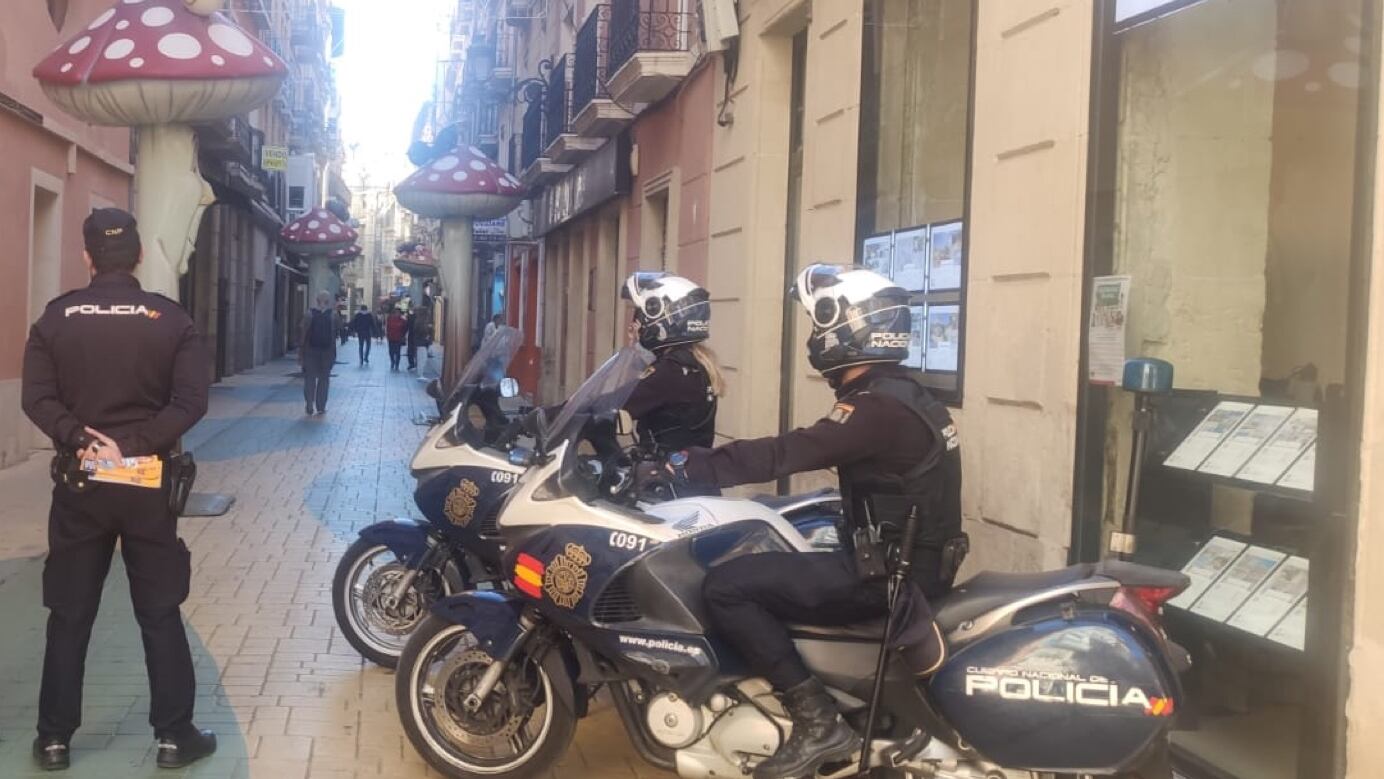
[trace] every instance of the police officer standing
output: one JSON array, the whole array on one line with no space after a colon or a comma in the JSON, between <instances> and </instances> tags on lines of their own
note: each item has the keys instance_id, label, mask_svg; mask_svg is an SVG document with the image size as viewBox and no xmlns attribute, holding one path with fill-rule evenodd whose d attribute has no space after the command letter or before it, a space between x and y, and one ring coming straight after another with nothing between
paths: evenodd
<instances>
[{"instance_id":1,"label":"police officer standing","mask_svg":"<svg viewBox=\"0 0 1384 779\"><path fill-rule=\"evenodd\" d=\"M911 329L907 293L882 276L867 270L814 264L799 275L793 292L812 318L809 361L831 384L838 400L827 416L814 424L776 437L737 441L714 449L696 448L669 457L670 467L688 481L726 486L771 481L789 474L836 467L851 537L851 551L812 554L771 552L738 557L709 570L704 587L707 609L716 631L781 694L794 725L789 739L754 771L756 779L812 775L823 762L848 759L862 741L842 719L829 693L810 673L793 645L785 622L842 626L884 616L888 607L883 550L897 544L907 521L918 523L911 575L917 597L912 599L910 635L921 635L909 652L912 668L922 676L933 672L945 659L945 645L924 598L947 592L964 552L960 504L961 466L956 434L947 410L923 387L917 374L897 364L907 357Z\"/></svg>"},{"instance_id":2,"label":"police officer standing","mask_svg":"<svg viewBox=\"0 0 1384 779\"><path fill-rule=\"evenodd\" d=\"M216 751L215 735L192 724L195 688L194 669L179 607L189 593L190 552L177 535L175 509L169 493L183 486L172 453L181 437L207 412L210 364L189 315L175 301L142 290L133 273L142 256L135 218L120 209L99 209L83 222L84 258L91 275L90 285L53 300L31 330L24 357L22 403L27 416L53 441L55 486L49 522L49 552L43 572L43 601L49 612L34 758L43 770L65 769L70 763L69 739L80 726L84 667L89 639L116 541L120 540L135 614L142 634L151 691L150 719L158 744L158 766L179 768ZM87 471L137 457L157 457L162 487L145 487L88 480Z\"/></svg>"}]
</instances>

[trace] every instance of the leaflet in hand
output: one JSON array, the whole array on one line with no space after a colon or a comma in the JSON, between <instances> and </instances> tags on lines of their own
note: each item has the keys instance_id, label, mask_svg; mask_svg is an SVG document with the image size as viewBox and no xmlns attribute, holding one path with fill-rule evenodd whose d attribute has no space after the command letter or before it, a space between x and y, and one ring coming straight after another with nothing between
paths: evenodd
<instances>
[{"instance_id":1,"label":"leaflet in hand","mask_svg":"<svg viewBox=\"0 0 1384 779\"><path fill-rule=\"evenodd\" d=\"M163 461L155 455L114 460L84 460L81 467L88 475L89 480L102 483L117 484L157 490L163 484Z\"/></svg>"}]
</instances>

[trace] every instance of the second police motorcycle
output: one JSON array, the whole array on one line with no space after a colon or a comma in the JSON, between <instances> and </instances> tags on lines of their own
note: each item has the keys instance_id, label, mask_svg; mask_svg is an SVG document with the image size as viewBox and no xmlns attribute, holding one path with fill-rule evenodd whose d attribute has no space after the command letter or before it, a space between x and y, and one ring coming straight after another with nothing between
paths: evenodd
<instances>
[{"instance_id":1,"label":"second police motorcycle","mask_svg":"<svg viewBox=\"0 0 1384 779\"><path fill-rule=\"evenodd\" d=\"M792 724L766 680L750 677L739 658L712 633L701 597L707 569L738 556L767 551L812 552L813 548L782 516L751 500L697 497L632 508L629 469L591 456L591 436L606 434L648 361L645 354L626 348L594 373L551 421L540 410L534 450L514 449L510 460L525 467L495 519L507 589L475 590L439 599L409 640L396 673L397 708L412 744L433 768L452 778L540 776L560 760L596 692L605 687L636 751L652 765L691 778L746 776L784 741ZM933 604L951 651L947 662L929 679L916 679L894 653L880 653L883 619L846 627L794 626L795 643L810 669L829 688L851 725L863 732L875 689L877 661L887 657L874 728L860 756L867 767L938 779L1042 779L1053 776L1166 776L1167 736L1182 697L1178 673L1185 668L1186 652L1168 640L1160 625L1160 605L1188 585L1183 575L1129 563L1105 562L1033 574L980 573ZM818 776L855 776L858 765L824 765Z\"/></svg>"},{"instance_id":2,"label":"second police motorcycle","mask_svg":"<svg viewBox=\"0 0 1384 779\"><path fill-rule=\"evenodd\" d=\"M410 471L416 482L414 500L424 520L398 519L379 522L362 529L337 564L332 591L336 621L349 643L366 658L385 667L394 667L407 640L437 599L471 590L511 587L502 569L503 543L496 524L500 507L527 467L510 461L506 453L521 430L500 411L501 396L512 397L518 390L505 374L523 339L519 330L503 325L486 338L446 395L435 382L429 390L437 402L438 417L411 459ZM839 493L828 490L802 495L759 500L787 518L810 545L828 549L837 545L835 523L840 511Z\"/></svg>"}]
</instances>

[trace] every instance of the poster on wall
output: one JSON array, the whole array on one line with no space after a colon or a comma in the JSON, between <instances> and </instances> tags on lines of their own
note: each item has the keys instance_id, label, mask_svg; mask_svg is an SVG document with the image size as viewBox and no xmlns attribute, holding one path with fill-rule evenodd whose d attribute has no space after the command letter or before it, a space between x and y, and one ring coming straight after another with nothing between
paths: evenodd
<instances>
[{"instance_id":1,"label":"poster on wall","mask_svg":"<svg viewBox=\"0 0 1384 779\"><path fill-rule=\"evenodd\" d=\"M1307 594L1308 586L1309 563L1307 559L1290 555L1235 613L1226 624L1263 637L1287 615L1294 605Z\"/></svg>"},{"instance_id":2,"label":"poster on wall","mask_svg":"<svg viewBox=\"0 0 1384 779\"><path fill-rule=\"evenodd\" d=\"M1215 407L1163 462L1165 466L1190 470L1196 470L1203 462L1237 426L1254 407L1251 403L1232 401L1223 401Z\"/></svg>"},{"instance_id":3,"label":"poster on wall","mask_svg":"<svg viewBox=\"0 0 1384 779\"><path fill-rule=\"evenodd\" d=\"M924 358L927 321L924 306L910 306L911 333L908 358L904 362L905 366L921 370L925 368L925 362Z\"/></svg>"},{"instance_id":4,"label":"poster on wall","mask_svg":"<svg viewBox=\"0 0 1384 779\"><path fill-rule=\"evenodd\" d=\"M863 267L887 277L892 273L893 233L888 233L870 237L863 241L862 262Z\"/></svg>"},{"instance_id":5,"label":"poster on wall","mask_svg":"<svg viewBox=\"0 0 1384 779\"><path fill-rule=\"evenodd\" d=\"M1193 606L1191 611L1218 622L1225 621L1257 590L1287 556L1285 553L1251 545L1240 555L1223 575L1212 584Z\"/></svg>"},{"instance_id":6,"label":"poster on wall","mask_svg":"<svg viewBox=\"0 0 1384 779\"><path fill-rule=\"evenodd\" d=\"M1129 300L1130 276L1105 276L1094 278L1088 334L1088 380L1095 384L1113 385L1121 380L1125 356L1125 331Z\"/></svg>"},{"instance_id":7,"label":"poster on wall","mask_svg":"<svg viewBox=\"0 0 1384 779\"><path fill-rule=\"evenodd\" d=\"M958 221L933 225L930 232L928 269L927 274L927 288L929 292L937 292L959 290L962 284L964 259L963 232L963 223Z\"/></svg>"},{"instance_id":8,"label":"poster on wall","mask_svg":"<svg viewBox=\"0 0 1384 779\"><path fill-rule=\"evenodd\" d=\"M928 227L924 226L907 230L898 231L894 235L892 265L893 281L905 290L912 291L922 291L927 287L929 254Z\"/></svg>"},{"instance_id":9,"label":"poster on wall","mask_svg":"<svg viewBox=\"0 0 1384 779\"><path fill-rule=\"evenodd\" d=\"M924 359L926 370L930 372L954 372L958 370L960 347L960 305L929 305L927 308Z\"/></svg>"},{"instance_id":10,"label":"poster on wall","mask_svg":"<svg viewBox=\"0 0 1384 779\"><path fill-rule=\"evenodd\" d=\"M1191 581L1190 586L1176 597L1168 601L1170 605L1188 610L1204 592L1225 572L1246 547L1245 543L1220 536L1213 536L1182 569L1182 573L1188 576Z\"/></svg>"},{"instance_id":11,"label":"poster on wall","mask_svg":"<svg viewBox=\"0 0 1384 779\"><path fill-rule=\"evenodd\" d=\"M1317 413L1316 409L1298 408L1293 413L1272 436L1236 474L1237 479L1267 484L1274 484L1315 440L1317 432Z\"/></svg>"},{"instance_id":12,"label":"poster on wall","mask_svg":"<svg viewBox=\"0 0 1384 779\"><path fill-rule=\"evenodd\" d=\"M1295 409L1285 406L1266 406L1257 406L1207 459L1197 470L1201 473L1230 478L1235 475L1266 443L1292 414Z\"/></svg>"}]
</instances>

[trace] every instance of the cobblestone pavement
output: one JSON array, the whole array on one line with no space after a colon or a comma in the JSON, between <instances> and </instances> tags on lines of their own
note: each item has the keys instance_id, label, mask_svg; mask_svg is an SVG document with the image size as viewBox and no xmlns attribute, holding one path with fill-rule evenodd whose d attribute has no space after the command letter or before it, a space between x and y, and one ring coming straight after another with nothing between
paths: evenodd
<instances>
[{"instance_id":1,"label":"cobblestone pavement","mask_svg":"<svg viewBox=\"0 0 1384 779\"><path fill-rule=\"evenodd\" d=\"M237 502L226 517L182 520L181 531L193 553L193 589L184 609L198 669L197 723L219 732L219 754L185 773L197 777L433 777L403 735L395 713L393 674L363 661L338 633L331 606L330 587L336 559L360 527L388 516L416 515L407 463L425 430L411 421L432 406L417 375L389 372L382 348L376 348L378 366L338 365L326 417L304 418L300 383L289 375L297 366L282 360L214 387L211 413L186 439L199 460L198 490L233 493ZM31 776L30 756L45 619L39 591L48 495L47 457L38 455L0 474L0 727L0 778ZM129 603L124 571L116 556L89 652L83 725L74 741L73 776L106 779L179 775L154 768L143 652ZM555 778L664 776L635 756L613 712L606 707L580 723L577 740L551 775ZM355 358L353 343L342 354Z\"/></svg>"}]
</instances>

